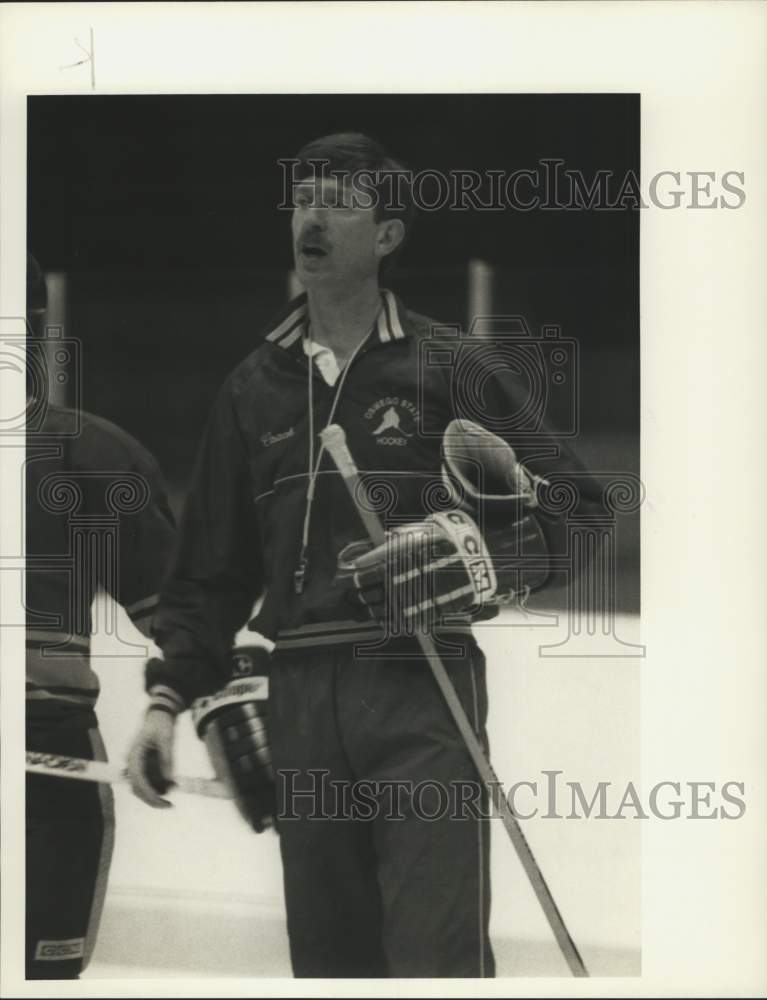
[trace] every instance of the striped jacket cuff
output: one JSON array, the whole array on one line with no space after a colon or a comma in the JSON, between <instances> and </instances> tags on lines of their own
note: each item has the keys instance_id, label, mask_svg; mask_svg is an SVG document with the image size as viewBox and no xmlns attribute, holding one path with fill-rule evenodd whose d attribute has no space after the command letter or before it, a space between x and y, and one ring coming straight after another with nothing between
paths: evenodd
<instances>
[{"instance_id":1,"label":"striped jacket cuff","mask_svg":"<svg viewBox=\"0 0 767 1000\"><path fill-rule=\"evenodd\" d=\"M156 709L168 712L174 716L184 711L187 707L185 701L176 691L169 687L162 685L155 685L149 689L150 703L149 710Z\"/></svg>"}]
</instances>

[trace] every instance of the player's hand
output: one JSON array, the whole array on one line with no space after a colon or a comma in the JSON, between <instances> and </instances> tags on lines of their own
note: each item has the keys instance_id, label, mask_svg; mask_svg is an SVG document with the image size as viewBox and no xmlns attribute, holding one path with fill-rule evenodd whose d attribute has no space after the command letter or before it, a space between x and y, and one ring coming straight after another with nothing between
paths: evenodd
<instances>
[{"instance_id":1,"label":"player's hand","mask_svg":"<svg viewBox=\"0 0 767 1000\"><path fill-rule=\"evenodd\" d=\"M455 510L428 516L424 521L396 528L387 534L386 542L378 546L362 542L351 543L339 555L337 580L368 608L369 614L391 631L429 629L446 616L483 603L495 594L497 583L491 558L475 521L464 511Z\"/></svg>"},{"instance_id":2,"label":"player's hand","mask_svg":"<svg viewBox=\"0 0 767 1000\"><path fill-rule=\"evenodd\" d=\"M133 793L143 801L154 808L168 808L172 804L163 797L173 783L173 747L175 732L175 716L166 711L158 709L150 709L147 713L141 729L135 739L129 754L127 770Z\"/></svg>"}]
</instances>

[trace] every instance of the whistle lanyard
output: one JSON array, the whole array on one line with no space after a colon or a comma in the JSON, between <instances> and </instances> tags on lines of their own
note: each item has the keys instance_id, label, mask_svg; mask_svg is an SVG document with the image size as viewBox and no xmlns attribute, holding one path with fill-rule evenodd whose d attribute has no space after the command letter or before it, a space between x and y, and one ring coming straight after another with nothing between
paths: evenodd
<instances>
[{"instance_id":1,"label":"whistle lanyard","mask_svg":"<svg viewBox=\"0 0 767 1000\"><path fill-rule=\"evenodd\" d=\"M314 354L310 353L313 345L310 324L303 340L304 351L308 354L308 383L309 435L308 480L306 496L301 549L298 565L294 573L295 594L302 595L308 568L308 550L311 515L319 469L324 454L325 446L321 444L315 462L314 397L313 387L314 377ZM346 377L353 362L372 332L372 327L365 338L361 340L347 361L339 377L326 426L333 423L335 413ZM310 352L305 350L308 343Z\"/></svg>"}]
</instances>

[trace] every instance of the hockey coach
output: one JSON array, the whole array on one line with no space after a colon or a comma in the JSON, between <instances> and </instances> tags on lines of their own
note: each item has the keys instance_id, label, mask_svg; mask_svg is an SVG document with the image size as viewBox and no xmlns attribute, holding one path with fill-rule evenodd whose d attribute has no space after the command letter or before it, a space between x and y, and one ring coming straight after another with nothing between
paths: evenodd
<instances>
[{"instance_id":1,"label":"hockey coach","mask_svg":"<svg viewBox=\"0 0 767 1000\"><path fill-rule=\"evenodd\" d=\"M548 581L547 553L558 542L556 518L544 514L538 498L553 476L583 473L575 459L540 426L535 447L495 431L522 408L512 381L494 375L492 358L474 360L465 375L481 388L482 406L464 406L478 396L421 350L434 335L435 321L410 311L381 281L409 233L412 213L404 170L375 140L352 132L313 140L298 153L292 204L292 234L296 273L306 292L291 302L221 388L207 425L185 511L178 550L154 623L163 658L146 666L150 704L129 759L134 792L151 806L165 807L176 715L231 683L232 641L262 599L253 627L276 643L269 667L268 720L293 974L303 977L489 977L495 974L490 938L489 827L474 767L414 635L421 628L434 638L469 721L484 745L487 708L484 658L470 625ZM330 424L339 424L388 530L384 546L367 542L358 512L319 434ZM241 808L259 830L264 797L235 760L229 770ZM253 766L263 761L263 708L236 707L238 685L219 703L229 712L262 722L239 729L259 743ZM344 792L363 782L375 807L365 813L346 809ZM478 786L461 811L440 808L444 789ZM317 794L318 774L328 795Z\"/></svg>"}]
</instances>

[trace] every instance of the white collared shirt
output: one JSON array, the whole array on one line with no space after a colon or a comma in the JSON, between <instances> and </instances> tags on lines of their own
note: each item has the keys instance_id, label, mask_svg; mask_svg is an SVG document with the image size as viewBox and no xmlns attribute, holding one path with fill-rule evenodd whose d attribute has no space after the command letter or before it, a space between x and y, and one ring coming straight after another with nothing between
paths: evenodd
<instances>
[{"instance_id":1,"label":"white collared shirt","mask_svg":"<svg viewBox=\"0 0 767 1000\"><path fill-rule=\"evenodd\" d=\"M329 386L334 386L339 378L341 371L338 365L336 357L332 349L307 338L304 338L304 351L308 357L313 358L323 378Z\"/></svg>"}]
</instances>

